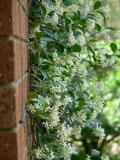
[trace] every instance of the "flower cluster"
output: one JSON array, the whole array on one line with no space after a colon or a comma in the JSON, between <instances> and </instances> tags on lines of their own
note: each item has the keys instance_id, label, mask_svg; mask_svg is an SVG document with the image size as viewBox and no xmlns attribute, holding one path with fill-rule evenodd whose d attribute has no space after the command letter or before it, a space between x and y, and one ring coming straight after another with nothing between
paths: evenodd
<instances>
[{"instance_id":1,"label":"flower cluster","mask_svg":"<svg viewBox=\"0 0 120 160\"><path fill-rule=\"evenodd\" d=\"M37 3L36 15L35 26L32 22L30 33L31 57L31 98L28 113L33 119L36 129L36 149L33 149L32 156L35 158L45 160L60 160L58 159L70 160L72 155L77 153L79 147L73 144L74 139L81 140L82 137L81 132L88 124L88 122L97 119L98 114L102 111L104 104L103 97L100 95L104 84L96 77L96 70L102 67L107 68L107 66L113 66L115 60L112 54L108 53L109 49L105 50L102 44L99 46L97 42L100 38L104 38L106 36L105 17L104 12L106 9L100 1L86 0L80 0L68 1L56 0L54 1L50 0L42 1L38 0ZM100 139L104 139L104 130L98 125L92 129L94 129L95 136L99 137ZM107 13L109 10L107 6ZM90 156L86 159L89 160ZM38 9L39 11L39 17L38 14Z\"/></svg>"}]
</instances>

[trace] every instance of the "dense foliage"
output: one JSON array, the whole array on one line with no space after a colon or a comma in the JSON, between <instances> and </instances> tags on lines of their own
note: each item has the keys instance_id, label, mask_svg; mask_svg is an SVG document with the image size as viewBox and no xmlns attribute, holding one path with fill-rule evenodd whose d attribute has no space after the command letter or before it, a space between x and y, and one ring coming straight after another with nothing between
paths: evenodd
<instances>
[{"instance_id":1,"label":"dense foliage","mask_svg":"<svg viewBox=\"0 0 120 160\"><path fill-rule=\"evenodd\" d=\"M95 148L105 154L109 155L110 159L117 160L119 160L120 158L119 152L120 150L120 126L120 120L119 122L120 116L119 112L120 110L120 101L119 96L120 88L119 83L120 85L120 69L119 71L120 62L118 58L115 65L114 63L114 68L109 68L106 70L105 70L101 68L101 72L97 72L99 77L104 83L104 88L102 92L103 98L104 96L104 101L105 103L103 111L100 115L100 120L102 123L102 125L105 130L105 136L103 140L99 143L98 139L92 136L91 135L91 130L87 128L86 130L86 127L82 133L84 138L82 138L82 146L81 144L79 155L73 157L75 158L72 159L77 160L83 160L85 159L85 155L90 152L92 148ZM119 41L115 42L117 43L118 48L120 48L120 43ZM108 45L105 41L103 46L108 47ZM117 51L118 56L119 55L119 51ZM100 45L101 41L99 44Z\"/></svg>"},{"instance_id":2,"label":"dense foliage","mask_svg":"<svg viewBox=\"0 0 120 160\"><path fill-rule=\"evenodd\" d=\"M101 80L105 76L108 69L112 69L116 62L116 55L117 45L110 40L110 33L113 28L106 26L106 17L109 10L108 6L105 6L101 1L87 0L49 0L43 1L37 0L32 3L30 23L30 39L31 59L30 63L31 67L31 91L29 95L30 99L30 102L27 108L27 111L31 117L33 122L33 130L35 137L35 141L31 155L34 160L71 160L72 154L78 154L81 143L85 144L86 135L87 136L97 140L97 144L101 144L105 136L104 130L99 119L99 116L104 107L105 103L102 92L104 84ZM87 157L84 159L88 160L93 159L108 160L109 158L97 149L97 145L93 145L90 150L86 148ZM105 43L103 41L99 42L101 39L108 40L108 47L104 47ZM99 74L104 70L104 75ZM89 132L90 134L85 134Z\"/></svg>"}]
</instances>

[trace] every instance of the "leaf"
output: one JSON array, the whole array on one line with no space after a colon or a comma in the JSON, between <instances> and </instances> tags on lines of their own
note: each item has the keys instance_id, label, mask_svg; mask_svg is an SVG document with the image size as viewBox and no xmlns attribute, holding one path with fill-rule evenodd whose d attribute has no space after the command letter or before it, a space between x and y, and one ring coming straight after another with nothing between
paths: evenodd
<instances>
[{"instance_id":1,"label":"leaf","mask_svg":"<svg viewBox=\"0 0 120 160\"><path fill-rule=\"evenodd\" d=\"M76 44L72 46L71 49L72 52L80 52L81 50L81 49L80 45Z\"/></svg>"},{"instance_id":2,"label":"leaf","mask_svg":"<svg viewBox=\"0 0 120 160\"><path fill-rule=\"evenodd\" d=\"M39 32L35 32L35 35L38 40L41 36L41 33Z\"/></svg>"},{"instance_id":3,"label":"leaf","mask_svg":"<svg viewBox=\"0 0 120 160\"><path fill-rule=\"evenodd\" d=\"M40 71L44 79L47 79L48 77L47 72L45 70L41 69Z\"/></svg>"},{"instance_id":4,"label":"leaf","mask_svg":"<svg viewBox=\"0 0 120 160\"><path fill-rule=\"evenodd\" d=\"M57 52L61 54L64 52L64 46L60 44L57 46Z\"/></svg>"},{"instance_id":5,"label":"leaf","mask_svg":"<svg viewBox=\"0 0 120 160\"><path fill-rule=\"evenodd\" d=\"M96 24L96 27L97 31L101 31L101 26L98 24Z\"/></svg>"},{"instance_id":6,"label":"leaf","mask_svg":"<svg viewBox=\"0 0 120 160\"><path fill-rule=\"evenodd\" d=\"M32 91L28 93L28 97L30 101L31 100L37 97L37 93Z\"/></svg>"},{"instance_id":7,"label":"leaf","mask_svg":"<svg viewBox=\"0 0 120 160\"><path fill-rule=\"evenodd\" d=\"M79 106L82 107L85 105L85 99L82 97L80 97L76 100L79 101Z\"/></svg>"},{"instance_id":8,"label":"leaf","mask_svg":"<svg viewBox=\"0 0 120 160\"><path fill-rule=\"evenodd\" d=\"M69 18L65 18L66 25L69 25L70 24L72 20Z\"/></svg>"},{"instance_id":9,"label":"leaf","mask_svg":"<svg viewBox=\"0 0 120 160\"><path fill-rule=\"evenodd\" d=\"M92 56L95 62L96 62L96 55L94 49L89 45L87 46L90 52L93 53L93 56Z\"/></svg>"},{"instance_id":10,"label":"leaf","mask_svg":"<svg viewBox=\"0 0 120 160\"><path fill-rule=\"evenodd\" d=\"M96 2L95 2L94 6L94 10L96 10L100 8L102 4L100 3L102 2L98 1Z\"/></svg>"},{"instance_id":11,"label":"leaf","mask_svg":"<svg viewBox=\"0 0 120 160\"><path fill-rule=\"evenodd\" d=\"M38 96L38 102L43 105L46 103L45 98L43 96L39 95Z\"/></svg>"},{"instance_id":12,"label":"leaf","mask_svg":"<svg viewBox=\"0 0 120 160\"><path fill-rule=\"evenodd\" d=\"M116 43L110 43L110 47L113 52L115 52L117 50L117 46Z\"/></svg>"}]
</instances>

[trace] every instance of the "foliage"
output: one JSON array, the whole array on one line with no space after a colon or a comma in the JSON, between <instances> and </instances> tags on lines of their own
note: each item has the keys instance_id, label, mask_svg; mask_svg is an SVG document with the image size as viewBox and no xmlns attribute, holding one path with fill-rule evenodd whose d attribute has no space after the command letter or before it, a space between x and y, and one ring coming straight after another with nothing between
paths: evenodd
<instances>
[{"instance_id":1,"label":"foliage","mask_svg":"<svg viewBox=\"0 0 120 160\"><path fill-rule=\"evenodd\" d=\"M83 141L85 136L91 137L93 139L97 139L101 143L105 137L104 129L101 127L101 123L99 120L99 115L103 109L105 103L102 95L103 85L100 75L101 71L106 70L113 67L116 61L116 54L117 46L114 42L108 41L108 47L104 48L104 42L97 43L103 38L109 40L110 38L111 27L106 26L106 15L109 9L106 9L102 2L103 1L81 0L51 0L41 1L37 0L32 3L30 23L30 37L31 59L30 63L31 67L31 91L29 95L30 101L27 110L33 121L33 130L35 137L35 143L31 155L34 160L71 160L71 155L79 153L80 142ZM102 153L94 148L92 148L88 153L86 160L98 158L96 159L104 160L108 159ZM89 135L86 134L88 130L91 131Z\"/></svg>"},{"instance_id":2,"label":"foliage","mask_svg":"<svg viewBox=\"0 0 120 160\"><path fill-rule=\"evenodd\" d=\"M120 89L119 85L120 79L120 72L119 68L120 64L120 61L117 57L116 65L115 63L114 68L105 70L103 72L103 68L99 73L98 71L98 75L100 74L101 77L100 77L103 82L104 80L104 88L102 94L104 98L105 106L103 111L100 115L100 120L102 123L103 127L105 130L105 136L103 140L99 143L98 139L91 136L90 135L90 129L88 128L85 129L86 132L82 132L84 136L83 137L81 140L82 142L82 147L81 145L79 156L74 156L73 159L76 160L81 159L79 160L84 160L85 155L90 152L92 148L95 148L105 154L109 155L110 159L113 160L111 159L119 160L120 158L119 154L120 148L119 144L120 142L120 134L119 136L120 128L120 123L119 121L120 117L119 113L120 107L119 93ZM120 48L120 41L117 41L116 43L118 48ZM106 42L104 42L105 47L109 47L106 44ZM119 49L116 54L117 55L119 55ZM103 76L106 75L108 76ZM80 155L80 159L79 157Z\"/></svg>"}]
</instances>

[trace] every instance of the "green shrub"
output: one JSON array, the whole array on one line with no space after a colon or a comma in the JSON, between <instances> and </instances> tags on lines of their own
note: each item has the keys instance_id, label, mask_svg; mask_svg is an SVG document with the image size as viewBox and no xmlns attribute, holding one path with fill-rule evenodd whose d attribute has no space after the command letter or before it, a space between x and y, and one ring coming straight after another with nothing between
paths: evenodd
<instances>
[{"instance_id":1,"label":"green shrub","mask_svg":"<svg viewBox=\"0 0 120 160\"><path fill-rule=\"evenodd\" d=\"M117 45L110 41L110 33L113 29L106 25L106 15L108 10L103 5L101 1L75 0L49 0L43 1L37 0L32 3L30 22L30 40L31 58L30 62L31 68L31 91L29 94L30 101L27 110L33 121L33 133L35 136L35 143L31 152L31 155L34 160L71 160L71 156L74 154L78 154L82 141L86 136L95 139L101 143L105 136L104 130L101 126L101 122L99 120L99 115L104 107L104 99L102 95L103 83L101 80L102 76L106 76L105 71L113 67L116 61L116 55ZM84 159L88 160L97 158L98 159L106 160L104 156L96 148L92 148L86 153L90 155L85 155ZM102 39L109 41L106 48L103 40ZM100 74L104 69L104 75ZM90 130L90 134L86 132Z\"/></svg>"}]
</instances>

